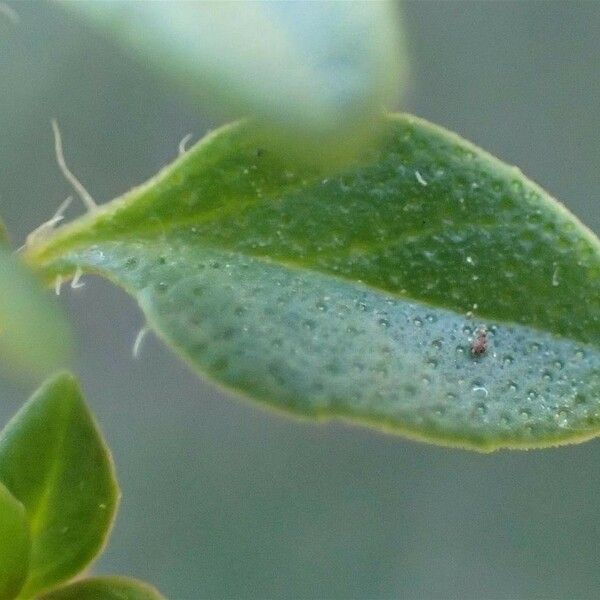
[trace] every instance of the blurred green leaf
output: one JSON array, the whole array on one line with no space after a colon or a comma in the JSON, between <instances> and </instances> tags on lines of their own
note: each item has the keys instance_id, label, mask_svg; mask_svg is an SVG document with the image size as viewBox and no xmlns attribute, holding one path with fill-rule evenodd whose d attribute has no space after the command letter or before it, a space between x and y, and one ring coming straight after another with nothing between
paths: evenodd
<instances>
[{"instance_id":1,"label":"blurred green leaf","mask_svg":"<svg viewBox=\"0 0 600 600\"><path fill-rule=\"evenodd\" d=\"M120 577L95 577L78 581L43 596L40 600L159 600L163 598L157 590L145 583L133 579Z\"/></svg>"},{"instance_id":2,"label":"blurred green leaf","mask_svg":"<svg viewBox=\"0 0 600 600\"><path fill-rule=\"evenodd\" d=\"M7 250L0 248L0 358L4 363L4 369L11 368L18 371L45 375L52 371L65 366L69 361L72 342L70 330L62 313L30 271L22 265L19 259L15 257Z\"/></svg>"},{"instance_id":3,"label":"blurred green leaf","mask_svg":"<svg viewBox=\"0 0 600 600\"><path fill-rule=\"evenodd\" d=\"M15 497L25 506L32 536L32 550L28 576L20 597L29 598L71 578L78 573L98 554L104 543L115 515L119 494L111 458L73 377L67 374L60 374L44 384L10 422L0 435L0 479Z\"/></svg>"},{"instance_id":4,"label":"blurred green leaf","mask_svg":"<svg viewBox=\"0 0 600 600\"><path fill-rule=\"evenodd\" d=\"M27 575L30 549L30 541L28 525L23 505L14 498L2 484L0 484L0 600L10 600L16 597L22 586Z\"/></svg>"},{"instance_id":5,"label":"blurred green leaf","mask_svg":"<svg viewBox=\"0 0 600 600\"><path fill-rule=\"evenodd\" d=\"M236 3L202 2L66 2L65 6L80 13L147 64L157 68L191 97L202 102L209 101L228 116L254 116L273 129L279 142L307 156L340 162L349 158L375 134L384 108L394 109L405 69L402 54L397 3L385 0L378 2L249 2Z\"/></svg>"},{"instance_id":6,"label":"blurred green leaf","mask_svg":"<svg viewBox=\"0 0 600 600\"><path fill-rule=\"evenodd\" d=\"M0 220L0 244L4 244L8 241L8 237L6 228L2 220Z\"/></svg>"},{"instance_id":7,"label":"blurred green leaf","mask_svg":"<svg viewBox=\"0 0 600 600\"><path fill-rule=\"evenodd\" d=\"M366 164L331 178L312 170L295 170L276 155L263 150L250 124L233 125L213 134L147 184L56 232L53 238L29 250L28 259L49 278L72 275L77 268L104 275L135 295L151 326L197 369L232 389L275 407L316 418L342 417L428 441L485 450L503 447L536 447L580 441L600 433L600 245L597 238L551 197L521 174L457 136L412 116L390 117L383 145L363 157ZM481 353L472 352L478 338Z\"/></svg>"}]
</instances>

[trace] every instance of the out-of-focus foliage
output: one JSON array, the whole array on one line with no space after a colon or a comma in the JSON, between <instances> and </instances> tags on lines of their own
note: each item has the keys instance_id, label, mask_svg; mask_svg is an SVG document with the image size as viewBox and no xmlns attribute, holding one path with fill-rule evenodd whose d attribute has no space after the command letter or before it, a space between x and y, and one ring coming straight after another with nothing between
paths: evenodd
<instances>
[{"instance_id":1,"label":"out-of-focus foliage","mask_svg":"<svg viewBox=\"0 0 600 600\"><path fill-rule=\"evenodd\" d=\"M16 597L23 585L28 571L31 543L28 523L23 505L11 495L9 491L0 482L0 600L11 600Z\"/></svg>"},{"instance_id":2,"label":"out-of-focus foliage","mask_svg":"<svg viewBox=\"0 0 600 600\"><path fill-rule=\"evenodd\" d=\"M395 2L383 0L378 2L128 2L66 2L65 6L81 14L141 60L140 64L151 65L177 85L173 90L182 91L202 104L216 106L222 114L235 117L252 115L274 134L271 142L306 159L339 163L351 159L377 134L384 108L394 109L406 71L399 13Z\"/></svg>"},{"instance_id":3,"label":"out-of-focus foliage","mask_svg":"<svg viewBox=\"0 0 600 600\"><path fill-rule=\"evenodd\" d=\"M95 577L78 581L43 596L41 600L160 600L163 598L156 589L145 583L130 578L114 577Z\"/></svg>"},{"instance_id":4,"label":"out-of-focus foliage","mask_svg":"<svg viewBox=\"0 0 600 600\"><path fill-rule=\"evenodd\" d=\"M10 370L37 375L45 375L58 368L66 365L70 358L71 344L71 336L70 329L62 312L29 270L21 264L20 258L15 256L5 247L0 247L0 357L5 374Z\"/></svg>"}]
</instances>

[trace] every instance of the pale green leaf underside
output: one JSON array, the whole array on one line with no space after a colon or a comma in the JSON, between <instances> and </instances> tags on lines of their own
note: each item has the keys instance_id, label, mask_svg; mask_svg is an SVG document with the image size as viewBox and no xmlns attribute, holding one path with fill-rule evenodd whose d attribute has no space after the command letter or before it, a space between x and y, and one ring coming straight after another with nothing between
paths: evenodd
<instances>
[{"instance_id":1,"label":"pale green leaf underside","mask_svg":"<svg viewBox=\"0 0 600 600\"><path fill-rule=\"evenodd\" d=\"M391 117L382 147L364 158L369 163L333 177L295 169L265 150L252 126L243 124L218 131L146 185L64 229L44 245L31 249L28 258L48 276L73 273L76 267L103 274L136 296L151 325L196 368L224 385L270 405L308 416L345 418L390 429L415 438L485 450L501 447L532 447L577 441L596 435L600 428L600 259L598 240L561 206L523 176L460 138L410 116ZM475 359L469 351L474 334L482 326L489 330L489 351Z\"/></svg>"},{"instance_id":2,"label":"pale green leaf underside","mask_svg":"<svg viewBox=\"0 0 600 600\"><path fill-rule=\"evenodd\" d=\"M73 583L43 596L41 600L159 600L163 598L157 590L145 583L130 578L116 577L94 577Z\"/></svg>"},{"instance_id":3,"label":"pale green leaf underside","mask_svg":"<svg viewBox=\"0 0 600 600\"><path fill-rule=\"evenodd\" d=\"M79 388L71 376L63 373L45 383L9 423L0 435L0 480L25 507L32 541L32 548L28 576L19 598L29 598L71 578L83 569L96 555L102 547L113 520L118 500L118 490L110 457L91 415L84 403Z\"/></svg>"},{"instance_id":4,"label":"pale green leaf underside","mask_svg":"<svg viewBox=\"0 0 600 600\"><path fill-rule=\"evenodd\" d=\"M252 114L279 132L287 143L302 151L310 144L312 153L328 148L328 153L345 154L372 135L374 122L379 121L382 106L394 107L404 68L399 46L401 37L396 7L390 0L377 2L244 2L240 3L198 2L64 2L65 6L80 13L128 51L138 56L141 64L154 67L195 99L208 100L231 117Z\"/></svg>"},{"instance_id":5,"label":"pale green leaf underside","mask_svg":"<svg viewBox=\"0 0 600 600\"><path fill-rule=\"evenodd\" d=\"M16 597L25 580L29 563L30 543L29 531L24 508L21 503L12 496L4 486L0 483L0 600L11 600Z\"/></svg>"}]
</instances>

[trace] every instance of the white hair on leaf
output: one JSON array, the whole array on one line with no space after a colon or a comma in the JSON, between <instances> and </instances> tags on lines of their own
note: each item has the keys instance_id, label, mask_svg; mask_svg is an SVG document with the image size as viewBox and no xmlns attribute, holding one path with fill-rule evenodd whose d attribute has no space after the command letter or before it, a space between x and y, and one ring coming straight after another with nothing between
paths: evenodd
<instances>
[{"instance_id":1,"label":"white hair on leaf","mask_svg":"<svg viewBox=\"0 0 600 600\"><path fill-rule=\"evenodd\" d=\"M178 147L178 152L180 156L186 153L187 150L186 147L187 144L193 136L193 134L189 133L180 140Z\"/></svg>"},{"instance_id":2,"label":"white hair on leaf","mask_svg":"<svg viewBox=\"0 0 600 600\"><path fill-rule=\"evenodd\" d=\"M54 285L55 293L58 297L60 294L63 280L61 275L57 275L55 279Z\"/></svg>"},{"instance_id":3,"label":"white hair on leaf","mask_svg":"<svg viewBox=\"0 0 600 600\"><path fill-rule=\"evenodd\" d=\"M428 184L427 182L418 170L415 171L415 176L420 185L425 186L429 185Z\"/></svg>"},{"instance_id":4,"label":"white hair on leaf","mask_svg":"<svg viewBox=\"0 0 600 600\"><path fill-rule=\"evenodd\" d=\"M150 329L147 325L143 326L138 332L133 345L132 352L133 357L137 359L139 356L142 343L147 334L149 333Z\"/></svg>"},{"instance_id":5,"label":"white hair on leaf","mask_svg":"<svg viewBox=\"0 0 600 600\"><path fill-rule=\"evenodd\" d=\"M79 289L85 286L85 283L80 281L83 274L82 268L78 266L76 270L72 280L71 281L71 288L74 289Z\"/></svg>"},{"instance_id":6,"label":"white hair on leaf","mask_svg":"<svg viewBox=\"0 0 600 600\"><path fill-rule=\"evenodd\" d=\"M41 240L48 236L52 232L56 225L64 219L64 214L67 209L73 200L72 197L68 197L58 208L52 217L34 230L27 236L24 247L29 247L36 242Z\"/></svg>"},{"instance_id":7,"label":"white hair on leaf","mask_svg":"<svg viewBox=\"0 0 600 600\"><path fill-rule=\"evenodd\" d=\"M81 199L89 213L97 210L97 205L95 201L82 184L68 168L64 157L61 134L57 121L54 118L51 122L54 135L56 159L60 170L65 178L71 185Z\"/></svg>"}]
</instances>

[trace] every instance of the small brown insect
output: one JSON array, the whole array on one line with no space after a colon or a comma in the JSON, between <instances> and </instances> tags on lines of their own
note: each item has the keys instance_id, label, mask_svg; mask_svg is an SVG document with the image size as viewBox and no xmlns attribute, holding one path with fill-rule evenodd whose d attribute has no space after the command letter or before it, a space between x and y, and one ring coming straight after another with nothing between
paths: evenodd
<instances>
[{"instance_id":1,"label":"small brown insect","mask_svg":"<svg viewBox=\"0 0 600 600\"><path fill-rule=\"evenodd\" d=\"M471 345L471 354L474 356L480 356L486 352L488 346L487 331L485 329L476 331L476 337L472 340Z\"/></svg>"}]
</instances>

